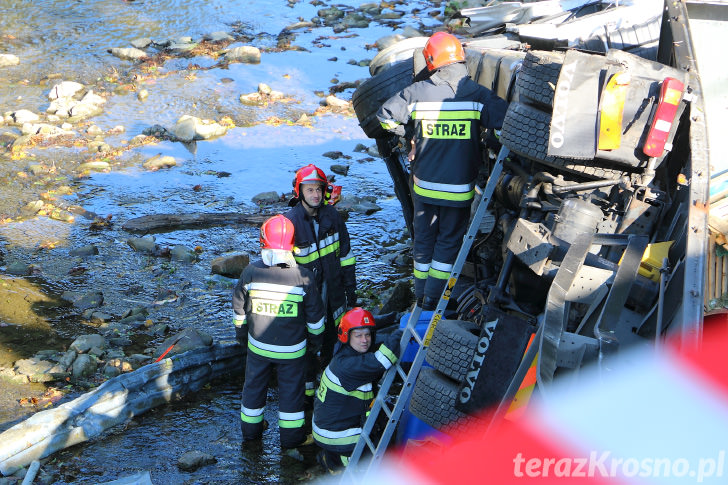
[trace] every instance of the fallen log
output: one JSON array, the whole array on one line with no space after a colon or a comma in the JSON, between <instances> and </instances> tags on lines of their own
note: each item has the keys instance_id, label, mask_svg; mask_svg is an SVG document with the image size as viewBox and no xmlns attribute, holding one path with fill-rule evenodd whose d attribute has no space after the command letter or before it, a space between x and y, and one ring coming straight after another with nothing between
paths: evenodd
<instances>
[{"instance_id":1,"label":"fallen log","mask_svg":"<svg viewBox=\"0 0 728 485\"><path fill-rule=\"evenodd\" d=\"M0 475L8 476L36 460L41 460L60 450L96 437L106 430L143 413L156 406L180 399L187 394L199 390L209 381L219 376L242 370L244 360L241 346L235 342L224 342L191 350L142 367L132 372L120 375L105 382L97 388L71 401L37 413L0 434Z\"/></svg>"},{"instance_id":2,"label":"fallen log","mask_svg":"<svg viewBox=\"0 0 728 485\"><path fill-rule=\"evenodd\" d=\"M181 214L153 214L130 219L123 224L122 228L126 231L134 233L151 233L166 232L183 229L200 228L233 224L251 224L260 225L275 214L243 214L235 212L225 213L203 213Z\"/></svg>"}]
</instances>

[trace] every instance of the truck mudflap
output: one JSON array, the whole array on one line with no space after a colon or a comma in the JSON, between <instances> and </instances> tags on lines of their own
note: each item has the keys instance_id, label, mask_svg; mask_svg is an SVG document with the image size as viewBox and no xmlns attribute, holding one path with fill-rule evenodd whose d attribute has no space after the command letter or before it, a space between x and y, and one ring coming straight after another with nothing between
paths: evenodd
<instances>
[{"instance_id":1,"label":"truck mudflap","mask_svg":"<svg viewBox=\"0 0 728 485\"><path fill-rule=\"evenodd\" d=\"M524 354L532 336L535 332L535 326L530 322L498 310L489 310L484 316L484 320L474 353L464 380L459 386L455 407L459 411L471 414L489 406L499 403L509 386L516 371L520 365Z\"/></svg>"}]
</instances>

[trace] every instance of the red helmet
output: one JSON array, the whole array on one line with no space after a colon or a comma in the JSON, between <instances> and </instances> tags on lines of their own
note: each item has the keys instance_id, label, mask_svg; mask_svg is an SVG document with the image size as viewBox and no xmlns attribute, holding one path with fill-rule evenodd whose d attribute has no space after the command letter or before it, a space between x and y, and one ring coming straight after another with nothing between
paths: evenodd
<instances>
[{"instance_id":1,"label":"red helmet","mask_svg":"<svg viewBox=\"0 0 728 485\"><path fill-rule=\"evenodd\" d=\"M368 311L360 307L354 307L343 316L338 328L338 340L345 344L348 343L350 331L357 328L365 328L370 327L372 331L376 329L373 315Z\"/></svg>"},{"instance_id":2,"label":"red helmet","mask_svg":"<svg viewBox=\"0 0 728 485\"><path fill-rule=\"evenodd\" d=\"M465 61L465 56L463 48L459 40L454 36L445 32L437 32L430 37L425 46L423 52L428 70L432 71L446 65Z\"/></svg>"},{"instance_id":3,"label":"red helmet","mask_svg":"<svg viewBox=\"0 0 728 485\"><path fill-rule=\"evenodd\" d=\"M261 227L260 232L260 240L261 248L266 249L279 249L292 251L294 246L294 226L292 222L282 215L277 215L265 221Z\"/></svg>"},{"instance_id":4,"label":"red helmet","mask_svg":"<svg viewBox=\"0 0 728 485\"><path fill-rule=\"evenodd\" d=\"M300 198L300 184L311 183L319 183L323 185L327 185L328 181L324 172L313 164L309 164L297 170L293 185L296 198Z\"/></svg>"}]
</instances>

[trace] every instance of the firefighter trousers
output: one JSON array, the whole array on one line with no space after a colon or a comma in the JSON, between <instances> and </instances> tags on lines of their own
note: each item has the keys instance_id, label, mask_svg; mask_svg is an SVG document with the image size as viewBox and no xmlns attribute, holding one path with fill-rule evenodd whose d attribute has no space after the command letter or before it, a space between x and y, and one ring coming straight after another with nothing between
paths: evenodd
<instances>
[{"instance_id":1,"label":"firefighter trousers","mask_svg":"<svg viewBox=\"0 0 728 485\"><path fill-rule=\"evenodd\" d=\"M422 202L419 198L415 196L413 225L414 231L413 255L414 259L415 295L418 300L424 297L439 299L444 289L461 246L466 232L470 214L470 207L452 207L435 205Z\"/></svg>"},{"instance_id":2,"label":"firefighter trousers","mask_svg":"<svg viewBox=\"0 0 728 485\"><path fill-rule=\"evenodd\" d=\"M279 401L279 421L280 443L283 448L292 448L300 445L305 441L304 414L304 399L305 361L304 357L287 361L278 361L274 362L249 351L247 357L245 375L245 380L242 393L241 412L243 442L260 438L265 427L264 416L268 385L274 366L277 374Z\"/></svg>"}]
</instances>

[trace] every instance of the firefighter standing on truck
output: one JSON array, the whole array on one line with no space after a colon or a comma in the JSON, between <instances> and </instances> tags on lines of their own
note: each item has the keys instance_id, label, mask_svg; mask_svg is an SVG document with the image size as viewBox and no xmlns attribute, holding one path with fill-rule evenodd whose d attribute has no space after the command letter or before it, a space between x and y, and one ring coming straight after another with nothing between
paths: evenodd
<instances>
[{"instance_id":1,"label":"firefighter standing on truck","mask_svg":"<svg viewBox=\"0 0 728 485\"><path fill-rule=\"evenodd\" d=\"M233 291L233 306L236 322L244 332L247 328L247 357L241 407L241 423L243 442L260 439L265 428L264 413L268 384L272 370L276 367L279 393L279 416L280 442L282 448L293 448L303 444L306 439L304 406L305 358L307 348L319 346L324 326L324 312L320 296L312 273L305 268L298 267L292 255L294 244L294 228L292 223L281 214L267 220L260 229L261 259L250 264L245 268Z\"/></svg>"},{"instance_id":2,"label":"firefighter standing on truck","mask_svg":"<svg viewBox=\"0 0 728 485\"><path fill-rule=\"evenodd\" d=\"M482 162L482 151L480 141L480 128L501 129L508 103L468 77L463 47L457 38L445 32L437 32L428 39L423 51L430 78L412 84L387 100L376 115L384 129L402 137L412 137L414 156L412 163L414 211L413 226L413 240L415 291L418 305L424 310L434 310L447 282L467 228L477 175Z\"/></svg>"},{"instance_id":3,"label":"firefighter standing on truck","mask_svg":"<svg viewBox=\"0 0 728 485\"><path fill-rule=\"evenodd\" d=\"M349 235L346 225L336 209L325 202L326 191L329 186L325 173L312 163L299 169L296 173L293 184L295 197L298 201L285 215L295 226L295 244L298 249L294 256L300 266L310 269L315 275L317 284L323 300L326 313L326 320L319 362L313 353L309 353L309 365L306 382L306 396L312 400L315 389L315 378L317 373L327 365L331 358L336 337L336 327L347 309L356 305L355 257L351 249Z\"/></svg>"},{"instance_id":4,"label":"firefighter standing on truck","mask_svg":"<svg viewBox=\"0 0 728 485\"><path fill-rule=\"evenodd\" d=\"M337 330L339 340L333 358L322 375L315 402L312 428L314 441L322 450L317 457L320 464L330 472L348 464L348 458L351 454L362 431L362 421L365 417L374 396L374 384L399 358L402 330L397 329L391 333L375 352L372 347L375 337L376 326L372 313L357 306L345 314Z\"/></svg>"}]
</instances>

